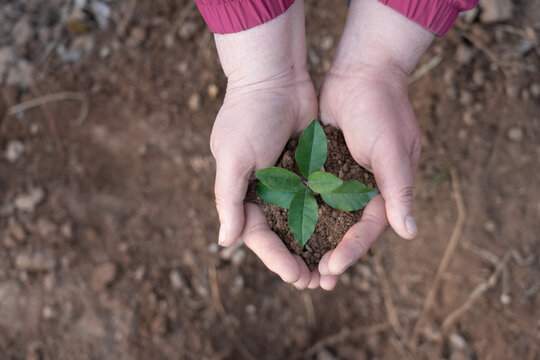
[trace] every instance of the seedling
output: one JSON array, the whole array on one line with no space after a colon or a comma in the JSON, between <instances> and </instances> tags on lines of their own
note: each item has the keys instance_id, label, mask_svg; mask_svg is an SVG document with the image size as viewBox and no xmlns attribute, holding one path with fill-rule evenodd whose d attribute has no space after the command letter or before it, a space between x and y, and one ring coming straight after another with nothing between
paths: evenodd
<instances>
[{"instance_id":1,"label":"seedling","mask_svg":"<svg viewBox=\"0 0 540 360\"><path fill-rule=\"evenodd\" d=\"M305 179L290 171L279 167L271 167L262 169L256 172L256 176L259 181L257 185L258 193L262 199L271 204L288 210L288 221L291 231L295 238L303 247L314 232L318 219L318 206L315 195L320 195L323 201L331 207L346 211L353 211L363 208L378 193L378 189L372 189L356 180L350 180L344 181L330 173L321 171L327 157L327 140L323 129L318 121L314 120L301 134L295 154L295 159L301 173Z\"/></svg>"}]
</instances>

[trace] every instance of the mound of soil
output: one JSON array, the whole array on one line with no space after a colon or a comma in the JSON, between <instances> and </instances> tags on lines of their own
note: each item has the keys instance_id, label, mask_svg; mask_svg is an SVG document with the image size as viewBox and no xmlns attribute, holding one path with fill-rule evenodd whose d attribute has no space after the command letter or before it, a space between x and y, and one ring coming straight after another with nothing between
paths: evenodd
<instances>
[{"instance_id":1,"label":"mound of soil","mask_svg":"<svg viewBox=\"0 0 540 360\"><path fill-rule=\"evenodd\" d=\"M314 233L305 246L300 245L295 239L288 225L288 211L267 203L258 196L256 189L256 180L250 185L246 199L261 206L268 220L271 229L280 237L287 247L292 252L301 256L312 271L317 266L322 256L330 250L335 248L349 228L361 219L363 210L348 212L332 208L324 203L320 196L316 196L319 207L319 218ZM328 156L324 166L325 171L333 174L344 180L355 179L372 188L376 186L375 178L371 173L356 163L352 157L346 145L342 132L338 129L328 126L323 126L328 142ZM300 172L295 161L294 155L298 144L299 136L289 141L275 166L281 167L294 172L301 176Z\"/></svg>"}]
</instances>

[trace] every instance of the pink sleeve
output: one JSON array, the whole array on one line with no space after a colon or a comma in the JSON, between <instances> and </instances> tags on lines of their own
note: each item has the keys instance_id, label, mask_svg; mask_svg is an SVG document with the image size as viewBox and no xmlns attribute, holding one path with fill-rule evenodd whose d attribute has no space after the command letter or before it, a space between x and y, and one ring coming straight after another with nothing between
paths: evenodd
<instances>
[{"instance_id":1,"label":"pink sleeve","mask_svg":"<svg viewBox=\"0 0 540 360\"><path fill-rule=\"evenodd\" d=\"M239 32L254 27L270 20L285 12L294 2L294 0L195 0L201 14L213 33L223 34Z\"/></svg>"},{"instance_id":2,"label":"pink sleeve","mask_svg":"<svg viewBox=\"0 0 540 360\"><path fill-rule=\"evenodd\" d=\"M422 26L436 34L442 36L450 29L456 20L460 12L472 9L477 5L478 0L378 0L382 3L397 11Z\"/></svg>"}]
</instances>

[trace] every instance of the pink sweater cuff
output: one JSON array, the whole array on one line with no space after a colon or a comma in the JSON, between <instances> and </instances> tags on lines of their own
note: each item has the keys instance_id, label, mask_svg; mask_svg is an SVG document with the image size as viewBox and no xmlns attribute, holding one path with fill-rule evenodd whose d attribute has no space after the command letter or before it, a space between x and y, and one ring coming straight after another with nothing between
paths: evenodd
<instances>
[{"instance_id":1,"label":"pink sweater cuff","mask_svg":"<svg viewBox=\"0 0 540 360\"><path fill-rule=\"evenodd\" d=\"M239 32L257 26L270 20L285 12L294 2L294 0L195 0L201 14L213 33L223 34Z\"/></svg>"},{"instance_id":2,"label":"pink sweater cuff","mask_svg":"<svg viewBox=\"0 0 540 360\"><path fill-rule=\"evenodd\" d=\"M436 34L442 36L447 33L455 22L460 12L471 9L477 5L478 0L378 0L382 3L397 11L413 21Z\"/></svg>"}]
</instances>

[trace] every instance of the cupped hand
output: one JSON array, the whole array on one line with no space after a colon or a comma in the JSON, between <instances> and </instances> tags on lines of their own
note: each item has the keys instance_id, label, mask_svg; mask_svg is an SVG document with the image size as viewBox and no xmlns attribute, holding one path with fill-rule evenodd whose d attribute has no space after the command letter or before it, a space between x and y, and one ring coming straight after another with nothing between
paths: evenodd
<instances>
[{"instance_id":1,"label":"cupped hand","mask_svg":"<svg viewBox=\"0 0 540 360\"><path fill-rule=\"evenodd\" d=\"M274 165L289 139L309 125L317 114L317 100L313 86L306 71L293 69L279 76L252 84L239 85L229 82L226 96L222 107L217 116L211 136L211 149L216 161L217 170L215 187L216 203L221 225L219 235L219 243L223 246L230 246L241 237L244 242L263 262L269 269L277 274L285 281L301 289L318 287L321 281L317 270L310 272L304 262L299 256L291 254L276 234L271 231L260 207L254 204L244 204L248 183L256 170ZM333 277L323 280L323 286Z\"/></svg>"}]
</instances>

